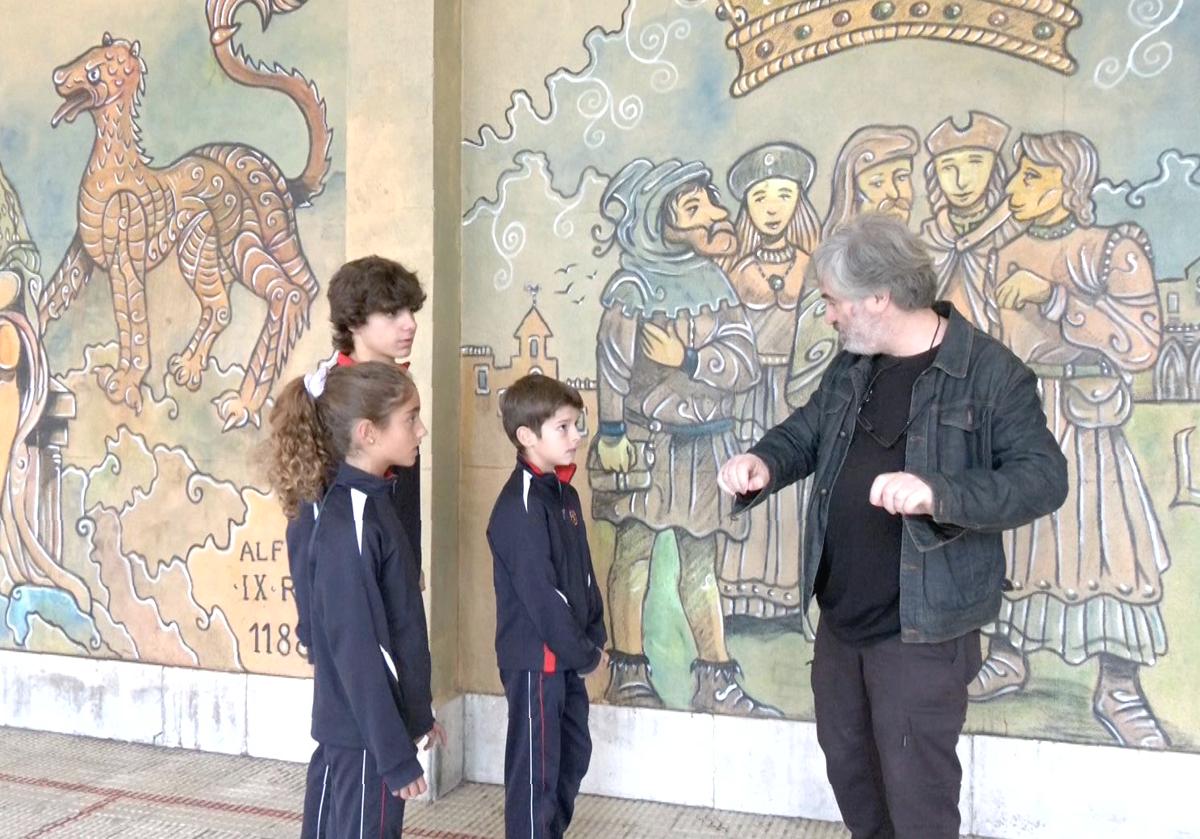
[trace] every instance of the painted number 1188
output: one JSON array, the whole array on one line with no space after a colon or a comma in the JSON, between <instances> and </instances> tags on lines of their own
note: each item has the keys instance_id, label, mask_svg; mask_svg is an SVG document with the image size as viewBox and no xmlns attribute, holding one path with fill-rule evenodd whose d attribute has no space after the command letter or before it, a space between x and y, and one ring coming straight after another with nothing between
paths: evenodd
<instances>
[{"instance_id":1,"label":"painted number 1188","mask_svg":"<svg viewBox=\"0 0 1200 839\"><path fill-rule=\"evenodd\" d=\"M283 623L273 625L269 623L260 624L256 622L250 626L249 631L253 636L253 648L255 653L276 654L285 656L295 652L301 655L305 655L306 651L303 644L295 636L292 628L289 624Z\"/></svg>"}]
</instances>

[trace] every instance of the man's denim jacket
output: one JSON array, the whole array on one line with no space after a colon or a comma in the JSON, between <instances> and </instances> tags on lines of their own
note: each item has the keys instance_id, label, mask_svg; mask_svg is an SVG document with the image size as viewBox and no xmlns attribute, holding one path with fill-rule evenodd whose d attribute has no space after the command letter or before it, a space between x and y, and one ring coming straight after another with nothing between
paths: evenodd
<instances>
[{"instance_id":1,"label":"man's denim jacket","mask_svg":"<svg viewBox=\"0 0 1200 839\"><path fill-rule=\"evenodd\" d=\"M1065 457L1046 424L1035 374L1001 344L972 326L946 302L934 306L950 323L933 363L913 385L909 416L916 418L906 434L905 469L928 483L933 489L933 515L905 517L900 567L900 636L904 642L937 642L955 638L996 618L1006 580L1002 533L1056 511L1066 499L1068 484ZM768 464L771 482L760 493L740 498L734 513L753 507L771 493L813 474L804 545L803 605L808 608L824 543L840 534L826 534L830 494L844 463L873 364L872 357L842 352L835 357L810 401L765 435L750 451Z\"/></svg>"}]
</instances>

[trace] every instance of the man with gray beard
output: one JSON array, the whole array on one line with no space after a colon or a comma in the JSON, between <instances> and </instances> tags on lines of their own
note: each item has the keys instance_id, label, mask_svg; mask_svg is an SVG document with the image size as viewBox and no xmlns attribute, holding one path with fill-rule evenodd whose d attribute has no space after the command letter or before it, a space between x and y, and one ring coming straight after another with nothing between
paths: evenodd
<instances>
[{"instance_id":1,"label":"man with gray beard","mask_svg":"<svg viewBox=\"0 0 1200 839\"><path fill-rule=\"evenodd\" d=\"M809 269L827 304L826 319L837 331L842 344L811 400L720 470L721 487L739 496L735 513L811 475L813 494L805 523L803 607L815 596L821 608L811 672L817 735L838 805L854 839L958 839L961 766L954 751L967 711L967 686L980 668L979 628L995 619L1000 606L1005 564L1001 533L1057 510L1067 493L1066 460L1046 425L1035 377L1006 347L975 328L946 302L935 302L937 279L930 257L914 234L895 218L868 212L843 225L815 250Z\"/></svg>"}]
</instances>

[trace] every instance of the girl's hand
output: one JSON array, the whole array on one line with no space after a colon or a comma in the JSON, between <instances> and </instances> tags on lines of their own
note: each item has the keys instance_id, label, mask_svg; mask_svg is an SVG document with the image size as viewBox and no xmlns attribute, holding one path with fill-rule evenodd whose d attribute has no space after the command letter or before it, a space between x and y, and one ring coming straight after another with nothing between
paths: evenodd
<instances>
[{"instance_id":1,"label":"girl's hand","mask_svg":"<svg viewBox=\"0 0 1200 839\"><path fill-rule=\"evenodd\" d=\"M407 801L418 797L427 791L427 784L423 775L399 791L393 793L393 796Z\"/></svg>"}]
</instances>

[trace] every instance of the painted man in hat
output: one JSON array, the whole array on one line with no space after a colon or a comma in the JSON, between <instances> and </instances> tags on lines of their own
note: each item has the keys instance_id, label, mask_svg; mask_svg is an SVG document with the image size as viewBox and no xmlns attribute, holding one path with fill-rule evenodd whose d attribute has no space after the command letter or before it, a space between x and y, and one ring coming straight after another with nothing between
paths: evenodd
<instances>
[{"instance_id":1,"label":"painted man in hat","mask_svg":"<svg viewBox=\"0 0 1200 839\"><path fill-rule=\"evenodd\" d=\"M1043 407L1067 463L1070 490L1065 504L1056 512L1005 535L1009 583L997 623L983 631L991 636L988 655L968 694L977 702L1022 690L1028 677L1028 653L1046 649L1074 666L1095 658L1099 665L1092 710L1099 723L1122 745L1165 750L1170 744L1140 685L1139 668L1151 665L1168 650L1162 609L1163 575L1171 561L1147 485L1123 429L1133 412L1132 376L1155 365L1162 339L1162 321L1148 236L1135 224L1098 225L1092 195L1099 173L1099 155L1089 139L1070 131L1022 135L1013 150L1016 167L1006 189L1010 210L1026 231L991 255L985 283L999 317L998 337L1039 376Z\"/></svg>"},{"instance_id":2,"label":"painted man in hat","mask_svg":"<svg viewBox=\"0 0 1200 839\"><path fill-rule=\"evenodd\" d=\"M677 593L695 644L693 711L778 717L780 712L749 697L738 684L740 669L728 652L716 575L718 534L737 540L746 538L746 520L730 518L732 500L718 492L717 477L721 464L738 452L734 431L734 396L754 386L760 375L753 333L741 304L717 260L732 256L738 244L727 213L719 204L711 173L701 162L633 160L612 179L602 198L601 212L613 225L621 265L602 293L603 312L597 338L599 429L589 460L594 517L616 526L615 553L608 584L608 604L613 625L608 702L662 708L644 650L643 608L657 536L673 536L681 563Z\"/></svg>"},{"instance_id":3,"label":"painted man in hat","mask_svg":"<svg viewBox=\"0 0 1200 839\"><path fill-rule=\"evenodd\" d=\"M839 226L862 212L875 211L892 214L907 223L910 218L913 200L912 176L914 159L919 150L919 140L915 130L907 126L866 126L853 133L839 152L833 174L830 208L823 225L822 235L825 239Z\"/></svg>"},{"instance_id":4,"label":"painted man in hat","mask_svg":"<svg viewBox=\"0 0 1200 839\"><path fill-rule=\"evenodd\" d=\"M799 336L807 345L814 330L824 333L820 294L803 295L805 271L820 234L820 222L807 194L815 175L815 161L806 149L782 141L751 149L735 162L727 177L731 196L741 203L736 225L739 245L729 276L754 331L761 377L757 385L737 397L737 438L745 450L793 411L787 400L787 387L795 343ZM801 614L799 593L802 514L808 484L797 483L750 511L750 534L744 542L725 540L720 578L724 612L766 619ZM821 314L812 314L821 305Z\"/></svg>"},{"instance_id":5,"label":"painted man in hat","mask_svg":"<svg viewBox=\"0 0 1200 839\"><path fill-rule=\"evenodd\" d=\"M1001 153L1010 129L1007 124L986 113L971 111L966 127L959 129L949 116L931 131L924 141L931 158L925 168L927 196L933 215L921 225L921 238L933 257L939 281L938 297L949 301L980 330L991 331L996 312L987 312L983 282L987 261L991 253L1018 234L1021 228L1011 218L1004 192L1006 173Z\"/></svg>"}]
</instances>

